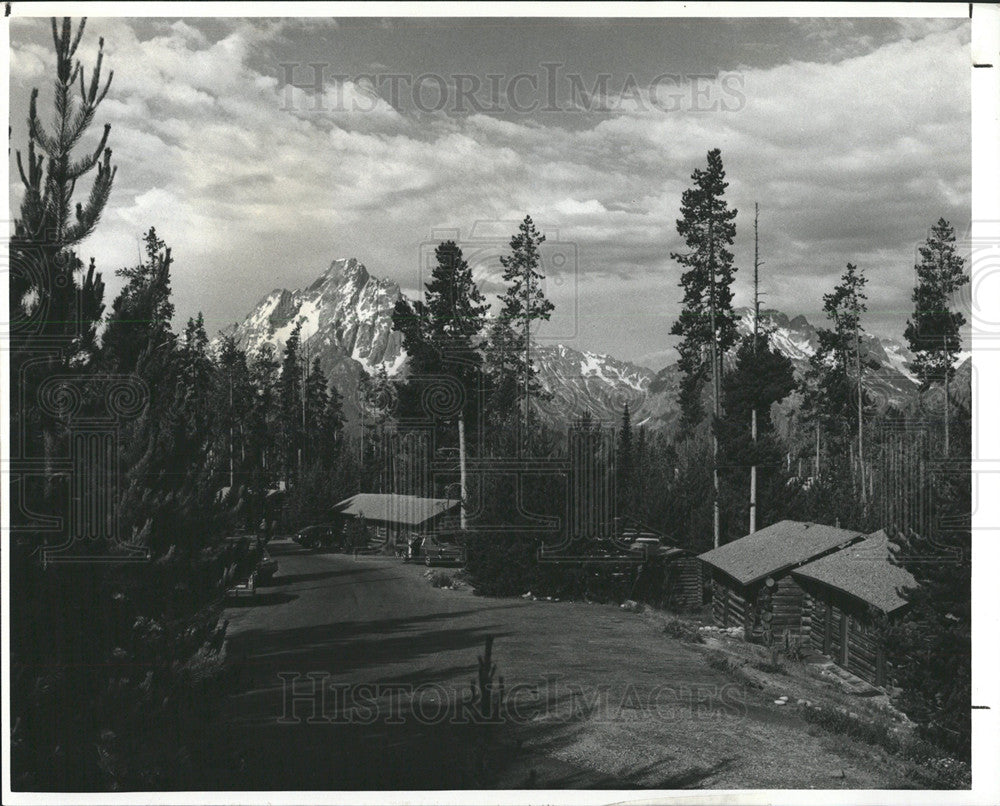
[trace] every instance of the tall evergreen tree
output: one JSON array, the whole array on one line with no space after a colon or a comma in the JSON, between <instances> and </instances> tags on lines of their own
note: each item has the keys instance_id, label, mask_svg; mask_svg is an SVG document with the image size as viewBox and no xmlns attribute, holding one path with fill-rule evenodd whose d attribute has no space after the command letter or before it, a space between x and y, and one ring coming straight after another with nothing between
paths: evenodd
<instances>
[{"instance_id":1,"label":"tall evergreen tree","mask_svg":"<svg viewBox=\"0 0 1000 806\"><path fill-rule=\"evenodd\" d=\"M861 349L862 326L861 317L867 309L865 287L868 278L855 265L849 263L838 285L824 297L824 311L833 325L833 329L818 329L819 347L812 357L803 385L806 406L809 416L820 430L832 437L832 446L842 453L852 453L851 440L856 438L861 498L866 496L864 456L864 414L865 398Z\"/></svg>"},{"instance_id":2,"label":"tall evergreen tree","mask_svg":"<svg viewBox=\"0 0 1000 806\"><path fill-rule=\"evenodd\" d=\"M280 396L280 416L279 425L281 440L284 480L289 483L298 465L300 451L302 446L303 399L302 395L303 375L299 354L301 330L301 324L297 323L285 343L281 367Z\"/></svg>"},{"instance_id":3,"label":"tall evergreen tree","mask_svg":"<svg viewBox=\"0 0 1000 806\"><path fill-rule=\"evenodd\" d=\"M411 380L404 385L404 405L411 410L415 408L413 398L420 394L420 415L455 426L459 463L463 527L465 522L467 429L481 423L480 410L484 396L482 345L486 313L489 307L473 279L472 272L458 245L452 241L440 243L435 252L436 262L430 281L425 285L424 302L417 301L412 308L403 298L397 303L393 318L394 328L403 332L404 348L411 357ZM443 434L437 445L447 445L451 441ZM444 406L437 405L437 401L444 401Z\"/></svg>"},{"instance_id":4,"label":"tall evergreen tree","mask_svg":"<svg viewBox=\"0 0 1000 806\"><path fill-rule=\"evenodd\" d=\"M327 420L327 416L330 399L328 379L322 369L320 357L315 357L305 381L304 391L303 456L303 465L310 466L317 460L324 464L330 460L323 455L328 445L325 432L330 425Z\"/></svg>"},{"instance_id":5,"label":"tall evergreen tree","mask_svg":"<svg viewBox=\"0 0 1000 806\"><path fill-rule=\"evenodd\" d=\"M151 227L145 235L145 259L135 266L118 269L115 274L124 279L125 284L113 303L102 339L102 363L107 370L120 373L134 372L142 354L168 344L172 346L177 340L170 327L175 308L171 301L170 271L173 262L170 250Z\"/></svg>"},{"instance_id":6,"label":"tall evergreen tree","mask_svg":"<svg viewBox=\"0 0 1000 806\"><path fill-rule=\"evenodd\" d=\"M685 270L680 279L684 291L683 310L671 330L672 335L681 336L679 366L683 373L679 401L682 411L682 423L690 428L701 419L701 389L707 374L711 378L713 409L713 461L718 465L718 439L714 429L721 415L721 389L724 353L736 342L736 318L732 306L732 286L736 270L730 248L734 242L736 209L730 210L724 196L727 184L719 148L708 152L706 170L696 169L691 176L695 185L682 193L681 217L676 223L678 233L690 251L670 254ZM713 471L713 524L714 546L719 544L720 522L719 482L717 466Z\"/></svg>"},{"instance_id":7,"label":"tall evergreen tree","mask_svg":"<svg viewBox=\"0 0 1000 806\"><path fill-rule=\"evenodd\" d=\"M249 464L249 428L251 423L254 395L245 351L240 348L232 334L222 334L216 359L217 367L214 404L219 415L216 420L216 438L220 453L226 457L229 476L226 484L234 491L238 483L245 482L246 474L251 468Z\"/></svg>"},{"instance_id":8,"label":"tall evergreen tree","mask_svg":"<svg viewBox=\"0 0 1000 806\"><path fill-rule=\"evenodd\" d=\"M265 344L249 357L248 369L251 383L254 391L248 430L248 445L251 485L257 510L254 514L254 522L263 517L263 502L265 494L282 473L284 456L280 448L281 396L279 363L270 344Z\"/></svg>"},{"instance_id":9,"label":"tall evergreen tree","mask_svg":"<svg viewBox=\"0 0 1000 806\"><path fill-rule=\"evenodd\" d=\"M962 313L951 310L951 296L970 280L965 270L965 260L957 253L954 229L943 217L933 227L924 245L920 247L920 262L916 265L917 283L913 290L914 314L908 321L904 335L916 358L910 366L919 379L924 390L934 382L943 382L945 389L945 455L950 454L950 383L953 378L955 359L961 348L960 330L966 321Z\"/></svg>"},{"instance_id":10,"label":"tall evergreen tree","mask_svg":"<svg viewBox=\"0 0 1000 806\"><path fill-rule=\"evenodd\" d=\"M193 433L208 437L210 423L219 414L212 405L212 396L215 368L208 354L208 338L204 326L203 314L199 312L196 318L188 318L180 351L180 380L183 385L183 407L189 419L189 426Z\"/></svg>"},{"instance_id":11,"label":"tall evergreen tree","mask_svg":"<svg viewBox=\"0 0 1000 806\"><path fill-rule=\"evenodd\" d=\"M895 703L919 725L922 735L969 763L971 752L971 664L971 556L972 542L971 519L972 474L968 459L972 449L970 412L956 402L955 452L966 460L931 464L917 501L906 507L896 506L897 513L924 507L933 515L923 531L905 527L910 524L894 520L885 526L899 546L892 557L915 577L917 587L901 591L909 606L903 617L890 626L886 643L900 691Z\"/></svg>"},{"instance_id":12,"label":"tall evergreen tree","mask_svg":"<svg viewBox=\"0 0 1000 806\"><path fill-rule=\"evenodd\" d=\"M413 381L402 388L401 410L409 416L435 416L435 411L425 411L424 401L426 386L440 383L441 376L447 376L459 384L464 402L461 407L469 426L476 422L482 381L482 357L483 333L488 306L473 279L471 269L463 256L461 248L453 240L441 243L435 250L436 262L429 282L425 284L424 300L411 303L403 298L398 301L393 314L393 328L403 334L403 346L410 359L410 371Z\"/></svg>"},{"instance_id":13,"label":"tall evergreen tree","mask_svg":"<svg viewBox=\"0 0 1000 806\"><path fill-rule=\"evenodd\" d=\"M623 411L621 425L619 431L617 449L617 477L616 481L619 515L630 514L634 497L632 487L634 470L633 432L629 405L626 401Z\"/></svg>"},{"instance_id":14,"label":"tall evergreen tree","mask_svg":"<svg viewBox=\"0 0 1000 806\"><path fill-rule=\"evenodd\" d=\"M682 311L670 332L681 337L679 366L684 374L679 401L684 422L690 427L702 418L701 388L708 376L714 385L720 381L722 355L737 342L736 317L732 307L732 286L736 270L730 248L734 242L736 210L729 208L724 196L727 187L720 149L712 149L707 156L707 166L692 173L693 186L682 193L681 218L676 221L677 232L684 240L689 251L671 253L671 258L679 263L684 270L681 276L681 286L684 290ZM719 390L713 386L713 396Z\"/></svg>"},{"instance_id":15,"label":"tall evergreen tree","mask_svg":"<svg viewBox=\"0 0 1000 806\"><path fill-rule=\"evenodd\" d=\"M123 472L119 522L123 534L131 543L144 543L155 556L176 547L185 551L196 549L206 536L206 527L227 454L217 449L217 422L222 413L215 407L216 370L208 355L208 341L201 315L189 320L180 340L171 330L170 275L172 264L171 251L150 229L146 236L147 256L139 265L118 271L127 281L113 304L103 339L102 368L115 375L130 375L140 380L149 394L148 404L137 419L123 425L119 465Z\"/></svg>"},{"instance_id":16,"label":"tall evergreen tree","mask_svg":"<svg viewBox=\"0 0 1000 806\"><path fill-rule=\"evenodd\" d=\"M723 406L725 413L719 429L723 454L726 458L725 465L735 469L740 480L730 479L732 485L745 490L743 478L747 467L754 469L750 480L753 487L750 505L754 509L750 512L751 532L757 528L766 509L775 502L767 500L766 492L779 480L774 471L781 466L782 452L770 414L771 406L787 397L796 387L793 364L790 359L771 345L767 334L762 328L756 335L749 333L739 342L733 368L725 377L723 383ZM746 522L741 522L737 529L737 536L745 535Z\"/></svg>"},{"instance_id":17,"label":"tall evergreen tree","mask_svg":"<svg viewBox=\"0 0 1000 806\"><path fill-rule=\"evenodd\" d=\"M324 464L328 467L340 462L341 450L345 421L343 410L343 397L332 382L328 389L326 405L323 414L323 425L321 431L321 443L324 453Z\"/></svg>"},{"instance_id":18,"label":"tall evergreen tree","mask_svg":"<svg viewBox=\"0 0 1000 806\"><path fill-rule=\"evenodd\" d=\"M55 51L54 126L48 131L38 113L38 89L32 89L29 111L27 160L18 149L15 158L24 193L10 246L11 377L20 378L20 394L12 397L12 456L44 457L44 488L28 508L37 512L57 514L53 487L58 476L52 463L64 452L65 425L38 403L37 388L49 376L88 373L96 350L96 332L103 313L104 285L92 259L86 270L75 249L93 231L109 198L116 169L110 165L111 151L106 146L111 126L106 125L95 150L81 156L73 154L110 88L113 70L102 84L103 40L88 85L85 67L74 58L85 29L85 18L74 34L71 20L65 17L60 25L52 18L52 34ZM92 171L96 172L86 203L72 203L78 183Z\"/></svg>"},{"instance_id":19,"label":"tall evergreen tree","mask_svg":"<svg viewBox=\"0 0 1000 806\"><path fill-rule=\"evenodd\" d=\"M555 305L546 298L541 283L545 276L540 272L541 258L539 247L546 239L537 230L530 216L526 216L510 243L510 254L502 257L503 279L507 287L500 301L500 310L491 327L487 358L492 381L491 409L503 420L508 419L519 405L523 407L521 418L524 430L530 427L531 412L530 401L545 394L537 378L537 371L531 359L531 338L533 323L549 320Z\"/></svg>"}]
</instances>

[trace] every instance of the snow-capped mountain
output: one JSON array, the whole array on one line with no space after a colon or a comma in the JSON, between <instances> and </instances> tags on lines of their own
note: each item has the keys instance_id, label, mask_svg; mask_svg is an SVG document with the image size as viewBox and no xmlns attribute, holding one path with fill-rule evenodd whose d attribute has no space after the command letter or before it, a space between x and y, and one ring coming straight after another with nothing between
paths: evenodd
<instances>
[{"instance_id":1,"label":"snow-capped mountain","mask_svg":"<svg viewBox=\"0 0 1000 806\"><path fill-rule=\"evenodd\" d=\"M630 407L631 420L634 425L663 422L675 407L674 398L650 391L650 384L656 379L656 373L649 369L611 356L579 351L558 343L554 346L539 345L533 355L542 386L552 395L552 399L539 404L542 415L554 424L570 421L588 412L597 422L619 423L626 402Z\"/></svg>"},{"instance_id":2,"label":"snow-capped mountain","mask_svg":"<svg viewBox=\"0 0 1000 806\"><path fill-rule=\"evenodd\" d=\"M391 378L405 372L406 355L402 349L400 334L392 330L391 316L395 303L402 295L396 283L372 277L363 264L352 258L336 260L311 286L300 290L276 289L264 297L241 323L230 329L239 346L251 354L268 344L279 357L296 324L301 326L302 354L320 358L322 368L344 397L345 411L350 422L358 417L356 392L362 371L372 374L383 365ZM535 359L542 385L553 397L541 406L543 416L554 423L564 423L588 412L598 421L618 421L626 401L633 412L633 422L658 421L674 403L666 396L649 394L648 385L656 375L652 370L608 356L577 351L565 345L537 345Z\"/></svg>"},{"instance_id":3,"label":"snow-capped mountain","mask_svg":"<svg viewBox=\"0 0 1000 806\"><path fill-rule=\"evenodd\" d=\"M356 391L362 370L371 373L383 365L390 376L398 373L405 361L400 334L392 330L391 318L394 305L401 295L397 284L370 276L364 265L352 258L333 261L327 270L307 288L299 290L276 289L262 299L242 322L230 330L239 345L250 354L269 344L278 358L296 324L301 325L302 354L312 359L319 357L323 371L335 384L344 397L345 412L350 420L357 416Z\"/></svg>"},{"instance_id":4,"label":"snow-capped mountain","mask_svg":"<svg viewBox=\"0 0 1000 806\"><path fill-rule=\"evenodd\" d=\"M371 276L363 265L352 258L337 260L307 288L299 290L276 289L262 299L243 322L230 329L240 346L250 353L270 344L278 356L296 324L301 324L302 352L311 359L319 357L322 368L344 397L344 407L349 423L358 419L357 390L362 371L371 374L383 366L390 378L405 374L406 357L399 333L392 330L392 310L402 295L396 283ZM553 398L539 405L543 416L554 425L564 424L588 412L598 421L619 421L626 401L630 407L633 423L672 428L679 415L676 403L680 377L675 364L658 372L611 356L580 351L564 345L541 344L534 346L534 356L541 383ZM864 335L865 386L887 403L903 404L915 395L917 387L906 365L913 357L901 343ZM803 315L790 318L780 311L763 310L760 318L773 346L792 360L798 375L804 372L819 343L817 331ZM752 312L746 308L737 310L739 331L743 334L753 331Z\"/></svg>"},{"instance_id":5,"label":"snow-capped mountain","mask_svg":"<svg viewBox=\"0 0 1000 806\"><path fill-rule=\"evenodd\" d=\"M870 333L864 333L861 341L862 361L864 365L864 384L869 393L884 404L902 406L917 393L917 383L907 364L913 360L913 354L901 343L892 339L882 339ZM779 311L767 309L760 312L760 324L767 333L772 346L792 360L797 376L801 376L808 367L809 358L814 355L819 345L817 329L802 315L791 318ZM735 311L739 318L737 327L742 336L753 331L753 313L751 308L740 308Z\"/></svg>"}]
</instances>

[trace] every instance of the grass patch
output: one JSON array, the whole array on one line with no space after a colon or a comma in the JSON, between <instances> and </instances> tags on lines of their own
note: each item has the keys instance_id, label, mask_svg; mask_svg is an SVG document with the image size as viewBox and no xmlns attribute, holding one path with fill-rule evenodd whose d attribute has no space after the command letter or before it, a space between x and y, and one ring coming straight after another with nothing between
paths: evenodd
<instances>
[{"instance_id":1,"label":"grass patch","mask_svg":"<svg viewBox=\"0 0 1000 806\"><path fill-rule=\"evenodd\" d=\"M901 757L910 763L910 773L927 788L958 789L969 788L971 784L971 771L968 764L947 756L937 747L923 740L908 737L886 720L876 717L861 718L841 709L820 705L805 709L802 714L805 721L832 733L845 736L882 749L888 753Z\"/></svg>"}]
</instances>

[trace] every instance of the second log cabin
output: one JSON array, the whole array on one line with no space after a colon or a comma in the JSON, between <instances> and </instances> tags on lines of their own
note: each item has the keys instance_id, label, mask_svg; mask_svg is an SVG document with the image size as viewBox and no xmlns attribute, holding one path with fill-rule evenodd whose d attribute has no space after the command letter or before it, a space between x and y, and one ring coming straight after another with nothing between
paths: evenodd
<instances>
[{"instance_id":1,"label":"second log cabin","mask_svg":"<svg viewBox=\"0 0 1000 806\"><path fill-rule=\"evenodd\" d=\"M742 627L747 638L779 637L786 632L791 635L801 635L809 632L809 612L805 607L804 591L791 573L796 568L859 541L865 537L862 533L814 523L784 520L703 554L699 558L711 569L713 596L713 621L721 627Z\"/></svg>"}]
</instances>

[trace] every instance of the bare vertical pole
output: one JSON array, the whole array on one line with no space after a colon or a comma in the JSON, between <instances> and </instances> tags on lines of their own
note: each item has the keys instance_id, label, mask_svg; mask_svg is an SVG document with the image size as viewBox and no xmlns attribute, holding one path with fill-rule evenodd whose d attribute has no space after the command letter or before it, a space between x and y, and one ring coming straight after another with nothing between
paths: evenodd
<instances>
[{"instance_id":1,"label":"bare vertical pole","mask_svg":"<svg viewBox=\"0 0 1000 806\"><path fill-rule=\"evenodd\" d=\"M466 483L466 456L464 412L459 411L458 421L459 455L460 482L460 527L464 532L467 528L466 515L466 500L467 496Z\"/></svg>"},{"instance_id":2,"label":"bare vertical pole","mask_svg":"<svg viewBox=\"0 0 1000 806\"><path fill-rule=\"evenodd\" d=\"M751 466L750 487L750 507L749 511L750 527L750 533L752 534L756 531L757 485L757 467L755 463ZM751 434L754 445L756 446L757 436L757 412L754 407L751 414Z\"/></svg>"},{"instance_id":3,"label":"bare vertical pole","mask_svg":"<svg viewBox=\"0 0 1000 806\"><path fill-rule=\"evenodd\" d=\"M820 425L818 419L817 419L815 431L815 458L814 465L815 477L818 479L820 475Z\"/></svg>"},{"instance_id":4,"label":"bare vertical pole","mask_svg":"<svg viewBox=\"0 0 1000 806\"><path fill-rule=\"evenodd\" d=\"M754 264L754 301L753 324L753 346L755 357L757 350L760 308L759 307L759 252L758 229L759 206L755 201L754 235L755 239ZM755 456L754 462L751 467L750 484L750 501L749 505L750 533L753 534L756 530L757 500L757 469ZM756 401L753 401L751 415L751 436L755 450L757 442L757 416Z\"/></svg>"},{"instance_id":5,"label":"bare vertical pole","mask_svg":"<svg viewBox=\"0 0 1000 806\"><path fill-rule=\"evenodd\" d=\"M234 484L234 455L235 451L234 436L233 390L232 371L232 367L230 367L229 374L229 404L230 408L229 412L230 424L230 491L232 495Z\"/></svg>"},{"instance_id":6,"label":"bare vertical pole","mask_svg":"<svg viewBox=\"0 0 1000 806\"><path fill-rule=\"evenodd\" d=\"M719 417L719 364L716 322L715 264L714 251L714 241L712 221L709 220L708 234L709 242L710 294L710 323L712 331L711 352L713 387L713 421L712 425L713 445L713 547L717 548L720 544L720 493L718 471L718 448L717 421Z\"/></svg>"},{"instance_id":7,"label":"bare vertical pole","mask_svg":"<svg viewBox=\"0 0 1000 806\"><path fill-rule=\"evenodd\" d=\"M304 359L302 375L301 404L301 425L300 442L298 452L298 468L299 480L301 483L303 462L303 454L305 442L306 418L306 387L308 380L309 367L308 362L308 348L303 342L304 354Z\"/></svg>"},{"instance_id":8,"label":"bare vertical pole","mask_svg":"<svg viewBox=\"0 0 1000 806\"><path fill-rule=\"evenodd\" d=\"M944 345L945 370L944 383L945 392L944 403L944 453L946 458L950 456L950 384L951 358L948 349L947 336L943 337Z\"/></svg>"},{"instance_id":9,"label":"bare vertical pole","mask_svg":"<svg viewBox=\"0 0 1000 806\"><path fill-rule=\"evenodd\" d=\"M524 437L522 442L527 450L529 435L530 398L529 394L531 373L530 344L530 311L531 289L531 269L529 265L525 274L524 337L525 341L524 408L523 431Z\"/></svg>"},{"instance_id":10,"label":"bare vertical pole","mask_svg":"<svg viewBox=\"0 0 1000 806\"><path fill-rule=\"evenodd\" d=\"M359 404L360 427L360 452L359 456L360 466L360 471L358 477L359 487L357 492L361 492L361 487L363 483L365 468L365 430L364 417L365 403L364 398L367 391L360 395L358 400Z\"/></svg>"},{"instance_id":11,"label":"bare vertical pole","mask_svg":"<svg viewBox=\"0 0 1000 806\"><path fill-rule=\"evenodd\" d=\"M858 321L855 325L855 336L857 383L858 407L858 460L861 497L863 504L867 499L867 494L865 474L863 444L863 405L862 372L860 358L860 325Z\"/></svg>"}]
</instances>

